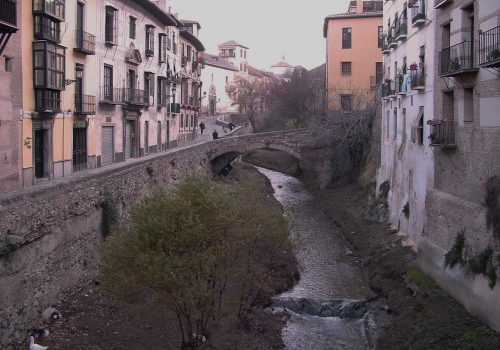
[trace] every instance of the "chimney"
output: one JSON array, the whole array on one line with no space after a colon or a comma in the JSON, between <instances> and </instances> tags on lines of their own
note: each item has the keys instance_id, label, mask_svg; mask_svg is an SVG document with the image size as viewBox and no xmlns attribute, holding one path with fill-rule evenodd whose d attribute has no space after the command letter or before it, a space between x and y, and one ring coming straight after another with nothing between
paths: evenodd
<instances>
[{"instance_id":1,"label":"chimney","mask_svg":"<svg viewBox=\"0 0 500 350\"><path fill-rule=\"evenodd\" d=\"M153 2L159 7L162 11L167 12L168 8L169 10L168 4L168 0L150 0Z\"/></svg>"}]
</instances>

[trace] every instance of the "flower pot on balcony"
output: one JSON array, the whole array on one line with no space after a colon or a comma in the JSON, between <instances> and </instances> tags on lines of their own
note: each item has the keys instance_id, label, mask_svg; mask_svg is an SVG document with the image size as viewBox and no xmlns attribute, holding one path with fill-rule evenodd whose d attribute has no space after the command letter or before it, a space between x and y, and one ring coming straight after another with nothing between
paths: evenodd
<instances>
[{"instance_id":1,"label":"flower pot on balcony","mask_svg":"<svg viewBox=\"0 0 500 350\"><path fill-rule=\"evenodd\" d=\"M487 57L487 61L491 61L495 60L500 59L500 51L499 49L495 49L490 52Z\"/></svg>"}]
</instances>

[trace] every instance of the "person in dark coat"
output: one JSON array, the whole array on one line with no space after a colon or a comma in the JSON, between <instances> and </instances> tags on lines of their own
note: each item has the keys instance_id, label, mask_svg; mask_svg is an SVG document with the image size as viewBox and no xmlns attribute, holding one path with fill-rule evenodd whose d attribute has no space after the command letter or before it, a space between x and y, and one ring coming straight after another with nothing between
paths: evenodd
<instances>
[{"instance_id":1,"label":"person in dark coat","mask_svg":"<svg viewBox=\"0 0 500 350\"><path fill-rule=\"evenodd\" d=\"M218 134L216 130L214 130L212 134L214 140L217 139L218 139Z\"/></svg>"},{"instance_id":2,"label":"person in dark coat","mask_svg":"<svg viewBox=\"0 0 500 350\"><path fill-rule=\"evenodd\" d=\"M205 127L205 125L202 120L199 125L201 134L203 134Z\"/></svg>"}]
</instances>

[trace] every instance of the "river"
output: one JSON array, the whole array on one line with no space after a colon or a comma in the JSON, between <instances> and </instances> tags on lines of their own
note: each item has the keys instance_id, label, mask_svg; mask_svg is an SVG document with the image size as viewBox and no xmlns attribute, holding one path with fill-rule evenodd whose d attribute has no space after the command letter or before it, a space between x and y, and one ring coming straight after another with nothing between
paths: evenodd
<instances>
[{"instance_id":1,"label":"river","mask_svg":"<svg viewBox=\"0 0 500 350\"><path fill-rule=\"evenodd\" d=\"M283 330L282 337L287 350L362 349L374 349L378 335L389 322L389 317L384 300L376 297L369 287L360 259L356 258L336 226L329 220L302 183L296 178L277 172L257 167L270 181L275 191L274 195L284 208L284 214L291 224L291 235L296 244L295 253L299 262L300 280L292 289L275 298L272 312L285 314L289 317Z\"/></svg>"}]
</instances>

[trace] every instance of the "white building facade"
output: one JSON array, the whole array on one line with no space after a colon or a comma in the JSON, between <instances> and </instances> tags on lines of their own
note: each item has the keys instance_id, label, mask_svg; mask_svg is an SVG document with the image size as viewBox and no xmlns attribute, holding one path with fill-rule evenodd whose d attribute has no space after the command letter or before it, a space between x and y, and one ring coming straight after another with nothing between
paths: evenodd
<instances>
[{"instance_id":1,"label":"white building facade","mask_svg":"<svg viewBox=\"0 0 500 350\"><path fill-rule=\"evenodd\" d=\"M389 220L397 229L406 234L414 245L422 233L425 223L425 204L427 191L433 180L433 151L429 144L427 121L434 117L434 64L435 58L434 41L435 25L433 4L428 0L410 1L411 8L407 6L407 1L402 0L384 2L384 24L385 40L383 45L385 78L382 87L382 125L381 166L378 173L378 183L390 182L390 190L388 199L389 207Z\"/></svg>"}]
</instances>

